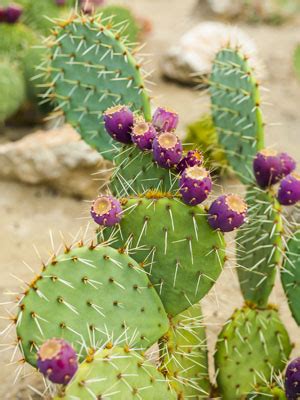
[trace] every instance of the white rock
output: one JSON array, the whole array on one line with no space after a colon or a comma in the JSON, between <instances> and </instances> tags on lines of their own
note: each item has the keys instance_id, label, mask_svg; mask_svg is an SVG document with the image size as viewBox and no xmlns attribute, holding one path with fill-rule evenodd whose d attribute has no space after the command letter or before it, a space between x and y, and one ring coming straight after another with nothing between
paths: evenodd
<instances>
[{"instance_id":1,"label":"white rock","mask_svg":"<svg viewBox=\"0 0 300 400\"><path fill-rule=\"evenodd\" d=\"M7 143L0 146L0 179L18 180L18 181L30 184L46 184L66 194L91 198L96 196L99 188L107 178L108 174L104 172L101 175L91 176L100 170L105 170L110 167L109 163L103 160L99 153L91 148L84 142L73 128L67 125L60 128L47 131L38 131L28 135L16 142ZM103 178L102 182L96 179Z\"/></svg>"},{"instance_id":2,"label":"white rock","mask_svg":"<svg viewBox=\"0 0 300 400\"><path fill-rule=\"evenodd\" d=\"M187 84L193 84L195 81L195 75L202 77L210 74L212 62L216 53L225 45L229 43L234 47L239 46L242 52L249 57L249 63L256 69L258 77L262 75L264 68L258 58L256 45L253 41L245 32L238 28L229 26L219 22L205 22L197 25L189 31L184 34L176 45L172 46L165 55L161 64L161 68L164 75L170 79L178 81Z\"/></svg>"}]
</instances>

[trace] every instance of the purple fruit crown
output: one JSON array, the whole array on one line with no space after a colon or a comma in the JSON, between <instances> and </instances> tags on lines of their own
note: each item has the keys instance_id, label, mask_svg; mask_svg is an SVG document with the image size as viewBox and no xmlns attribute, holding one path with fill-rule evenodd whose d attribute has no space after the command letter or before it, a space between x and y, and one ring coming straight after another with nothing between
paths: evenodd
<instances>
[{"instance_id":1,"label":"purple fruit crown","mask_svg":"<svg viewBox=\"0 0 300 400\"><path fill-rule=\"evenodd\" d=\"M78 368L77 356L74 350L70 344L66 340L53 338L46 341L40 348L38 352L38 356L37 365L40 372L52 382L59 384L67 384L72 378L76 372Z\"/></svg>"},{"instance_id":2,"label":"purple fruit crown","mask_svg":"<svg viewBox=\"0 0 300 400\"><path fill-rule=\"evenodd\" d=\"M135 119L134 125L132 129L132 141L142 150L151 150L153 141L157 134L157 133L154 127L151 123L145 121L143 117L139 117Z\"/></svg>"},{"instance_id":3,"label":"purple fruit crown","mask_svg":"<svg viewBox=\"0 0 300 400\"><path fill-rule=\"evenodd\" d=\"M174 134L170 132L162 132L154 138L153 143L153 155L154 159L158 164L160 166L164 168L172 168L177 165L181 158L182 154L182 144L178 137Z\"/></svg>"},{"instance_id":4,"label":"purple fruit crown","mask_svg":"<svg viewBox=\"0 0 300 400\"><path fill-rule=\"evenodd\" d=\"M154 126L157 130L159 132L170 132L176 130L178 123L179 119L178 115L179 114L174 111L162 107L158 107L155 112L152 119L152 122Z\"/></svg>"},{"instance_id":5,"label":"purple fruit crown","mask_svg":"<svg viewBox=\"0 0 300 400\"><path fill-rule=\"evenodd\" d=\"M237 195L233 194L229 194L227 195L223 195L217 198L211 205L208 212L208 221L212 228L221 230L223 232L229 232L234 230L238 228L245 222L247 214L247 205L243 199Z\"/></svg>"},{"instance_id":6,"label":"purple fruit crown","mask_svg":"<svg viewBox=\"0 0 300 400\"><path fill-rule=\"evenodd\" d=\"M99 225L106 226L112 226L120 222L122 215L122 208L120 203L117 199L112 196L108 195L100 195L92 204L90 213L95 222Z\"/></svg>"}]
</instances>

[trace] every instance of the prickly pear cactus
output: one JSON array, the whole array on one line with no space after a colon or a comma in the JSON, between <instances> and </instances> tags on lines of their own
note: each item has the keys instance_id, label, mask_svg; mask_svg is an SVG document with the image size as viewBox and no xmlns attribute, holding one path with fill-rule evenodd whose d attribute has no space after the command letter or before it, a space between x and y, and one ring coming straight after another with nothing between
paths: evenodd
<instances>
[{"instance_id":1,"label":"prickly pear cactus","mask_svg":"<svg viewBox=\"0 0 300 400\"><path fill-rule=\"evenodd\" d=\"M20 310L16 320L18 341L27 362L36 365L36 350L47 339L55 337L65 339L72 344L82 359L89 348L94 348L108 341L119 341L121 336L125 342L128 337L132 345L136 345L141 348L146 348L158 340L168 329L168 320L161 301L149 282L146 274L130 256L106 246L90 247L86 246L67 250L65 254L53 258L49 264L43 267L42 273L34 279L20 303Z\"/></svg>"},{"instance_id":2,"label":"prickly pear cactus","mask_svg":"<svg viewBox=\"0 0 300 400\"><path fill-rule=\"evenodd\" d=\"M222 233L212 230L207 221L207 217L203 208L187 206L177 198L155 192L150 192L144 197L135 197L122 200L123 208L123 217L120 225L119 232L115 230L111 231L104 230L103 235L107 237L115 238L114 247L128 246L130 253L135 260L143 263L145 270L149 275L151 281L161 298L166 310L171 316L175 316L197 302L211 289L221 272L225 257L225 245Z\"/></svg>"},{"instance_id":3,"label":"prickly pear cactus","mask_svg":"<svg viewBox=\"0 0 300 400\"><path fill-rule=\"evenodd\" d=\"M169 169L160 168L154 161L151 152L142 152L131 146L125 146L114 159L115 169L112 175L110 185L112 192L119 197L139 194L151 190L174 193L178 190L178 178L176 173Z\"/></svg>"},{"instance_id":4,"label":"prickly pear cactus","mask_svg":"<svg viewBox=\"0 0 300 400\"><path fill-rule=\"evenodd\" d=\"M74 378L67 387L63 396L55 399L58 400L61 398L66 400L81 399L89 400L106 398L113 399L120 399L124 400L137 399L151 400L155 398L169 400L177 398L176 394L169 383L160 372L156 370L155 365L148 361L139 353L126 347L108 347L101 349L94 354L88 357L80 366Z\"/></svg>"},{"instance_id":5,"label":"prickly pear cactus","mask_svg":"<svg viewBox=\"0 0 300 400\"><path fill-rule=\"evenodd\" d=\"M215 356L215 364L217 375L217 381L222 399L227 400L239 399L253 391L256 384L268 382L274 373L277 373L283 370L288 359L292 347L286 330L279 318L278 312L271 307L264 309L257 309L246 306L241 309L236 311L231 318L225 325L218 338Z\"/></svg>"},{"instance_id":6,"label":"prickly pear cactus","mask_svg":"<svg viewBox=\"0 0 300 400\"><path fill-rule=\"evenodd\" d=\"M116 25L120 24L124 26L124 28L122 32L122 36L130 43L137 43L139 34L140 34L141 28L131 10L125 7L118 5L110 5L102 8L98 11L102 13L102 18L107 18L110 23L111 20L112 25Z\"/></svg>"},{"instance_id":7,"label":"prickly pear cactus","mask_svg":"<svg viewBox=\"0 0 300 400\"><path fill-rule=\"evenodd\" d=\"M284 290L287 297L289 306L291 310L293 316L297 324L300 325L300 309L299 305L300 293L300 260L299 256L300 252L300 230L291 237L287 244L287 248L286 257L282 270L281 268L281 279Z\"/></svg>"},{"instance_id":8,"label":"prickly pear cactus","mask_svg":"<svg viewBox=\"0 0 300 400\"><path fill-rule=\"evenodd\" d=\"M56 111L65 116L66 120L76 128L86 142L100 151L108 159L113 159L113 150L117 147L105 132L102 120L103 111L116 104L121 104L131 105L134 110L142 112L146 119L150 119L150 100L145 90L141 72L141 67L131 54L129 48L125 46L121 33L122 25L113 29L105 25L105 20L101 22L101 17L75 16L68 20L57 24L53 36L47 41L50 49L48 64L43 67L49 84L45 97L57 103Z\"/></svg>"},{"instance_id":9,"label":"prickly pear cactus","mask_svg":"<svg viewBox=\"0 0 300 400\"><path fill-rule=\"evenodd\" d=\"M264 147L264 128L260 106L260 97L258 84L249 65L245 56L237 49L226 47L219 51L214 61L209 81L210 89L213 121L219 138L219 142L224 149L226 157L230 165L233 170L243 182L248 183L252 180L253 176L252 171L252 162L257 151Z\"/></svg>"},{"instance_id":10,"label":"prickly pear cactus","mask_svg":"<svg viewBox=\"0 0 300 400\"><path fill-rule=\"evenodd\" d=\"M191 307L171 320L169 331L163 337L160 342L160 349L162 360L161 370L168 376L176 390L180 398L199 399L207 399L210 392L210 386L208 368L208 361L206 337L202 314L200 305L198 304Z\"/></svg>"},{"instance_id":11,"label":"prickly pear cactus","mask_svg":"<svg viewBox=\"0 0 300 400\"><path fill-rule=\"evenodd\" d=\"M0 124L13 115L20 108L24 101L26 97L26 92L24 76L16 64L12 64L12 63L9 59L3 58L0 62L0 85L1 89L0 110Z\"/></svg>"},{"instance_id":12,"label":"prickly pear cactus","mask_svg":"<svg viewBox=\"0 0 300 400\"><path fill-rule=\"evenodd\" d=\"M282 237L283 231L281 212L281 208L276 199L272 194L263 191L256 187L249 187L246 199L249 209L248 217L249 221L247 225L239 230L237 234L237 260L238 264L237 271L241 289L245 300L263 307L267 305L269 296L273 288L276 274L276 266L280 265L282 259L283 247Z\"/></svg>"}]
</instances>

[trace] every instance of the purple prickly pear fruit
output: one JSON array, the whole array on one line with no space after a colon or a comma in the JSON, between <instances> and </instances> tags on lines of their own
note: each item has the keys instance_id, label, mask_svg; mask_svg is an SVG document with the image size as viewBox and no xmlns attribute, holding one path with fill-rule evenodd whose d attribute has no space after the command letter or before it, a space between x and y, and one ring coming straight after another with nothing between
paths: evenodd
<instances>
[{"instance_id":1,"label":"purple prickly pear fruit","mask_svg":"<svg viewBox=\"0 0 300 400\"><path fill-rule=\"evenodd\" d=\"M21 16L23 11L22 7L16 4L11 4L6 8L5 13L5 21L8 23L14 23L18 22L18 21Z\"/></svg>"},{"instance_id":2,"label":"purple prickly pear fruit","mask_svg":"<svg viewBox=\"0 0 300 400\"><path fill-rule=\"evenodd\" d=\"M93 203L91 209L91 215L95 222L100 225L105 226L112 226L120 222L122 215L122 208L120 203L117 199L112 196L106 195L100 195Z\"/></svg>"},{"instance_id":3,"label":"purple prickly pear fruit","mask_svg":"<svg viewBox=\"0 0 300 400\"><path fill-rule=\"evenodd\" d=\"M80 0L82 11L87 14L92 14L95 9L96 9L102 5L103 5L104 1L105 0Z\"/></svg>"},{"instance_id":4,"label":"purple prickly pear fruit","mask_svg":"<svg viewBox=\"0 0 300 400\"><path fill-rule=\"evenodd\" d=\"M0 7L0 23L3 22L5 22L6 18L6 9L4 7Z\"/></svg>"},{"instance_id":5,"label":"purple prickly pear fruit","mask_svg":"<svg viewBox=\"0 0 300 400\"><path fill-rule=\"evenodd\" d=\"M158 132L170 132L175 130L178 124L179 116L178 118L178 113L177 113L166 108L160 107L158 107L155 112L152 119L152 122L154 126Z\"/></svg>"},{"instance_id":6,"label":"purple prickly pear fruit","mask_svg":"<svg viewBox=\"0 0 300 400\"><path fill-rule=\"evenodd\" d=\"M59 6L64 6L66 4L66 0L54 0L56 1L56 5Z\"/></svg>"},{"instance_id":7,"label":"purple prickly pear fruit","mask_svg":"<svg viewBox=\"0 0 300 400\"><path fill-rule=\"evenodd\" d=\"M280 182L280 184L278 192L278 200L280 204L288 206L289 205L293 205L300 201L300 175L295 173L292 173L288 175Z\"/></svg>"},{"instance_id":8,"label":"purple prickly pear fruit","mask_svg":"<svg viewBox=\"0 0 300 400\"><path fill-rule=\"evenodd\" d=\"M213 229L218 229L224 232L229 232L234 230L238 228L245 222L247 213L247 205L242 198L237 195L233 194L227 195L222 195L215 200L211 205L208 212L208 221L210 225Z\"/></svg>"},{"instance_id":9,"label":"purple prickly pear fruit","mask_svg":"<svg viewBox=\"0 0 300 400\"><path fill-rule=\"evenodd\" d=\"M149 150L152 148L152 144L154 139L157 134L157 133L154 127L151 123L145 122L146 121L142 118L138 118L135 122L133 127L132 130L132 141L142 150Z\"/></svg>"},{"instance_id":10,"label":"purple prickly pear fruit","mask_svg":"<svg viewBox=\"0 0 300 400\"><path fill-rule=\"evenodd\" d=\"M134 119L133 113L131 111L127 106L122 105L118 105L107 109L104 113L103 116L105 127L110 136L111 136L117 141L127 144L132 142L131 133L133 125Z\"/></svg>"},{"instance_id":11,"label":"purple prickly pear fruit","mask_svg":"<svg viewBox=\"0 0 300 400\"><path fill-rule=\"evenodd\" d=\"M283 177L288 175L294 171L296 167L296 163L294 159L286 153L280 153L279 155L281 163L281 171L282 169L281 176Z\"/></svg>"},{"instance_id":12,"label":"purple prickly pear fruit","mask_svg":"<svg viewBox=\"0 0 300 400\"><path fill-rule=\"evenodd\" d=\"M253 162L253 167L256 180L258 184L261 188L265 188L272 185L276 183L280 180L282 169L280 157L276 151L268 149L265 149L258 152Z\"/></svg>"},{"instance_id":13,"label":"purple prickly pear fruit","mask_svg":"<svg viewBox=\"0 0 300 400\"><path fill-rule=\"evenodd\" d=\"M185 169L182 174L179 182L180 186L180 192L182 196L183 201L189 205L196 205L202 203L208 196L211 191L212 187L212 183L211 178L208 171L204 168L196 165Z\"/></svg>"},{"instance_id":14,"label":"purple prickly pear fruit","mask_svg":"<svg viewBox=\"0 0 300 400\"><path fill-rule=\"evenodd\" d=\"M300 398L300 357L299 357L290 362L287 367L285 377L285 388L286 396L288 400L296 400Z\"/></svg>"},{"instance_id":15,"label":"purple prickly pear fruit","mask_svg":"<svg viewBox=\"0 0 300 400\"><path fill-rule=\"evenodd\" d=\"M53 338L46 341L40 348L38 352L38 356L37 365L39 371L52 382L58 384L67 384L72 378L78 369L78 365L77 356L74 350L70 344L66 340Z\"/></svg>"},{"instance_id":16,"label":"purple prickly pear fruit","mask_svg":"<svg viewBox=\"0 0 300 400\"><path fill-rule=\"evenodd\" d=\"M170 132L163 132L156 136L153 141L153 155L154 159L158 164L160 166L164 168L171 168L177 165L181 158L182 154L182 144L178 137L174 134Z\"/></svg>"},{"instance_id":17,"label":"purple prickly pear fruit","mask_svg":"<svg viewBox=\"0 0 300 400\"><path fill-rule=\"evenodd\" d=\"M201 152L197 150L190 150L192 151L188 151L187 155L183 157L176 167L177 173L178 171L181 175L185 169L189 167L197 166L201 166L203 164L204 158L202 152Z\"/></svg>"}]
</instances>

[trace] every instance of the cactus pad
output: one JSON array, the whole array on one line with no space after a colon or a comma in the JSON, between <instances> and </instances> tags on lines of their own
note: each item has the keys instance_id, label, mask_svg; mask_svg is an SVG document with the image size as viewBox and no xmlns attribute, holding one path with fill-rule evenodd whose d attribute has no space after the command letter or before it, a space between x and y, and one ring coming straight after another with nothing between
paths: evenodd
<instances>
[{"instance_id":1,"label":"cactus pad","mask_svg":"<svg viewBox=\"0 0 300 400\"><path fill-rule=\"evenodd\" d=\"M42 67L51 82L46 97L59 103L57 109L63 113L67 121L75 127L86 142L95 147L109 159L113 157L111 151L116 145L112 144L112 140L105 131L102 119L102 114L107 108L121 103L131 106L132 110L142 112L148 120L151 116L149 98L144 89L140 66L130 53L129 49L125 45L121 36L122 26L118 26L119 31L113 30L99 17L77 16L65 22L60 22L56 27L54 36L48 42L51 49L51 54L49 58L49 64Z\"/></svg>"},{"instance_id":2,"label":"cactus pad","mask_svg":"<svg viewBox=\"0 0 300 400\"><path fill-rule=\"evenodd\" d=\"M278 312L271 308L262 310L258 309L252 309L246 306L241 309L236 311L220 333L217 344L217 350L215 356L215 364L217 372L217 383L223 400L228 400L239 399L253 391L256 385L270 380L272 374L277 373L284 369L287 360L291 351L291 344L286 330L279 318Z\"/></svg>"},{"instance_id":3,"label":"cactus pad","mask_svg":"<svg viewBox=\"0 0 300 400\"><path fill-rule=\"evenodd\" d=\"M0 85L1 89L0 110L0 124L15 113L21 106L25 100L26 97L26 93L24 77L17 65L13 64L7 59L3 58L0 62Z\"/></svg>"},{"instance_id":4,"label":"cactus pad","mask_svg":"<svg viewBox=\"0 0 300 400\"><path fill-rule=\"evenodd\" d=\"M253 75L253 72L246 59L239 51L228 47L218 52L214 61L209 83L210 87L213 120L219 139L219 143L223 146L228 161L231 167L242 181L248 182L253 178L252 167L253 159L258 150L264 147L264 131L260 106L260 96L257 83Z\"/></svg>"},{"instance_id":5,"label":"cactus pad","mask_svg":"<svg viewBox=\"0 0 300 400\"><path fill-rule=\"evenodd\" d=\"M270 194L264 192L255 187L249 189L246 198L249 209L248 215L249 223L239 230L237 234L237 256L238 266L237 270L241 288L245 300L250 301L260 306L264 306L268 303L268 299L274 284L276 273L276 265L280 264L282 257L283 246L281 237L283 228L282 227L281 209L276 199Z\"/></svg>"},{"instance_id":6,"label":"cactus pad","mask_svg":"<svg viewBox=\"0 0 300 400\"><path fill-rule=\"evenodd\" d=\"M300 250L300 230L287 242L287 249L285 262L281 271L281 278L284 290L287 297L290 309L294 318L298 325L300 325L300 308L299 304L300 296L300 256L299 258Z\"/></svg>"},{"instance_id":7,"label":"cactus pad","mask_svg":"<svg viewBox=\"0 0 300 400\"><path fill-rule=\"evenodd\" d=\"M161 342L161 352L163 360L161 368L171 380L177 392L182 398L195 399L207 399L210 391L208 368L207 347L205 329L203 324L200 305L198 304L191 307L183 313L171 320L171 328L164 336Z\"/></svg>"},{"instance_id":8,"label":"cactus pad","mask_svg":"<svg viewBox=\"0 0 300 400\"><path fill-rule=\"evenodd\" d=\"M127 348L115 347L100 350L95 354L89 357L80 366L77 373L71 383L66 387L65 394L61 399L70 400L76 400L115 399L120 400L141 399L145 400L162 399L166 400L177 399L176 395L162 374L156 370L155 366L148 361L140 354Z\"/></svg>"},{"instance_id":9,"label":"cactus pad","mask_svg":"<svg viewBox=\"0 0 300 400\"><path fill-rule=\"evenodd\" d=\"M128 43L137 43L141 28L138 23L138 22L133 14L130 9L119 5L111 5L109 6L103 7L100 11L103 19L109 17L113 24L114 25L121 24L125 22L125 27L122 32L122 36L127 39Z\"/></svg>"},{"instance_id":10,"label":"cactus pad","mask_svg":"<svg viewBox=\"0 0 300 400\"><path fill-rule=\"evenodd\" d=\"M114 162L116 167L111 179L110 187L113 193L119 197L143 193L149 190L157 190L163 192L176 192L178 189L178 182L177 175L169 169L160 168L153 159L152 152L141 151L137 148L132 146L127 146L115 157Z\"/></svg>"},{"instance_id":11,"label":"cactus pad","mask_svg":"<svg viewBox=\"0 0 300 400\"><path fill-rule=\"evenodd\" d=\"M36 350L45 340L53 337L62 338L70 342L78 353L84 353L90 347L96 347L108 341L116 342L121 336L125 342L128 337L133 344L137 344L142 348L146 348L159 339L168 329L168 320L160 300L155 291L149 284L148 278L135 261L127 255L105 246L94 247L79 247L53 259L33 282L20 303L20 310L17 320L17 332L22 351L27 361L35 366L36 360Z\"/></svg>"},{"instance_id":12,"label":"cactus pad","mask_svg":"<svg viewBox=\"0 0 300 400\"><path fill-rule=\"evenodd\" d=\"M197 302L211 289L221 272L225 257L225 245L223 235L219 232L213 231L208 224L205 211L200 207L188 207L177 198L159 197L159 193L149 193L143 198L135 198L123 199L123 217L120 223L120 232L104 230L104 235L108 237L108 231L113 236L119 236L120 240L112 245L120 247L127 243L130 248L130 252L133 258L139 262L143 262L144 267L148 274L151 281L161 298L166 310L171 316L175 316Z\"/></svg>"}]
</instances>

